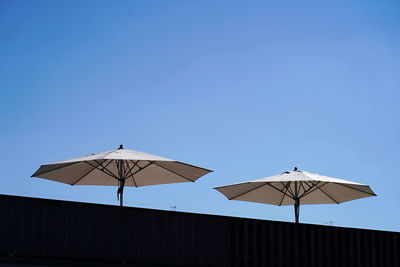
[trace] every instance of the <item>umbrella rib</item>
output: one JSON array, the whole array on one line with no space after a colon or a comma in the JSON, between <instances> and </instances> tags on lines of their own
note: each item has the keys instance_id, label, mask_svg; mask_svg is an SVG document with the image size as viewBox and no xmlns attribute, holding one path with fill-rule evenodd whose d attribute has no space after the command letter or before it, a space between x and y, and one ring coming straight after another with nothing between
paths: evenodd
<instances>
[{"instance_id":1,"label":"umbrella rib","mask_svg":"<svg viewBox=\"0 0 400 267\"><path fill-rule=\"evenodd\" d=\"M308 185L308 189L306 189L306 192L310 190L310 189L314 187L312 186L311 186L306 182L308 181L303 181L303 182L307 187Z\"/></svg>"},{"instance_id":2,"label":"umbrella rib","mask_svg":"<svg viewBox=\"0 0 400 267\"><path fill-rule=\"evenodd\" d=\"M31 177L35 177L39 175L45 174L45 173L60 169L66 167L79 163L82 163L80 162L71 162L73 163L68 163L65 165L63 165L59 167L49 170L44 171L37 173L32 174Z\"/></svg>"},{"instance_id":3,"label":"umbrella rib","mask_svg":"<svg viewBox=\"0 0 400 267\"><path fill-rule=\"evenodd\" d=\"M185 179L186 180L191 181L189 182L194 182L194 181L184 176L169 169L165 167L161 166L156 163L154 163L155 165L172 173Z\"/></svg>"},{"instance_id":4,"label":"umbrella rib","mask_svg":"<svg viewBox=\"0 0 400 267\"><path fill-rule=\"evenodd\" d=\"M136 163L132 160L130 161L134 164L133 168L131 168L129 169L129 173L132 173L132 169L137 165L138 161L136 161ZM138 187L134 177L135 176L131 175L133 182L136 188L137 187Z\"/></svg>"},{"instance_id":5,"label":"umbrella rib","mask_svg":"<svg viewBox=\"0 0 400 267\"><path fill-rule=\"evenodd\" d=\"M286 187L286 192L284 193L282 198L279 204L279 206L281 206L285 197L288 190L288 187Z\"/></svg>"},{"instance_id":6,"label":"umbrella rib","mask_svg":"<svg viewBox=\"0 0 400 267\"><path fill-rule=\"evenodd\" d=\"M326 182L323 184L319 186L318 186L321 182L319 181L315 184L311 182L310 182L312 186L310 186L305 180L304 182L308 187L309 185L308 191L306 191L299 197L302 198L315 191L319 188L327 184L329 182Z\"/></svg>"},{"instance_id":7,"label":"umbrella rib","mask_svg":"<svg viewBox=\"0 0 400 267\"><path fill-rule=\"evenodd\" d=\"M305 180L304 182L300 182L300 186L302 187L304 191L302 195L304 195L307 191L305 187L304 188ZM309 187L308 191L310 189Z\"/></svg>"},{"instance_id":8,"label":"umbrella rib","mask_svg":"<svg viewBox=\"0 0 400 267\"><path fill-rule=\"evenodd\" d=\"M129 170L129 163L126 159L124 162L123 160L123 163L125 167L124 168L126 174ZM124 175L125 177L125 174Z\"/></svg>"},{"instance_id":9,"label":"umbrella rib","mask_svg":"<svg viewBox=\"0 0 400 267\"><path fill-rule=\"evenodd\" d=\"M70 185L75 185L77 183L85 177L95 169L96 169L96 167L89 164L89 165L93 168L89 170L89 171L79 178L74 182Z\"/></svg>"},{"instance_id":10,"label":"umbrella rib","mask_svg":"<svg viewBox=\"0 0 400 267\"><path fill-rule=\"evenodd\" d=\"M271 184L269 183L265 183L268 185L278 191L284 194L292 199L293 199L293 196L286 194L288 193L282 192L284 191L277 188ZM289 192L290 194L290 191Z\"/></svg>"},{"instance_id":11,"label":"umbrella rib","mask_svg":"<svg viewBox=\"0 0 400 267\"><path fill-rule=\"evenodd\" d=\"M266 185L266 182L264 185L264 183L259 186L255 188L253 188L249 190L239 194L240 195L237 195L231 198L228 198L228 200L233 200L238 197L242 196L254 190L256 190Z\"/></svg>"},{"instance_id":12,"label":"umbrella rib","mask_svg":"<svg viewBox=\"0 0 400 267\"><path fill-rule=\"evenodd\" d=\"M353 189L353 190L361 192L372 196L376 196L376 194L372 193L374 194L372 194L368 192L366 192L362 190L350 187L351 186L347 186L344 184L338 183L334 183L340 185L347 188Z\"/></svg>"},{"instance_id":13,"label":"umbrella rib","mask_svg":"<svg viewBox=\"0 0 400 267\"><path fill-rule=\"evenodd\" d=\"M291 181L287 182L285 185L282 181L281 183L284 187L288 189L287 191L289 191L290 195L292 196L289 196L293 199L295 194L293 193L290 187ZM283 191L280 191L279 189L279 191L283 193Z\"/></svg>"},{"instance_id":14,"label":"umbrella rib","mask_svg":"<svg viewBox=\"0 0 400 267\"><path fill-rule=\"evenodd\" d=\"M326 181L326 183L319 186L318 186L321 182L322 181L317 181L317 183L313 184L315 183L309 182L311 183L311 187L307 182L308 181L304 181L302 182L308 186L308 189L299 197L301 198L313 192L319 188L317 187L321 187L326 184L328 183Z\"/></svg>"},{"instance_id":15,"label":"umbrella rib","mask_svg":"<svg viewBox=\"0 0 400 267\"><path fill-rule=\"evenodd\" d=\"M126 160L124 160L123 163L124 168L123 169L124 173L123 171L122 175L124 178L127 174L129 170L129 162Z\"/></svg>"},{"instance_id":16,"label":"umbrella rib","mask_svg":"<svg viewBox=\"0 0 400 267\"><path fill-rule=\"evenodd\" d=\"M174 161L176 162L190 167L193 167L204 170L204 171L213 172L213 170L211 170L197 166L196 166L186 163L178 161Z\"/></svg>"},{"instance_id":17,"label":"umbrella rib","mask_svg":"<svg viewBox=\"0 0 400 267\"><path fill-rule=\"evenodd\" d=\"M139 161L138 159L135 163L133 160L129 160L133 163L133 166L130 168L128 163L128 170L126 174L125 176L124 174L124 178L125 180L128 176L129 178L129 173L132 173L132 171L137 165ZM139 165L138 167L140 168Z\"/></svg>"},{"instance_id":18,"label":"umbrella rib","mask_svg":"<svg viewBox=\"0 0 400 267\"><path fill-rule=\"evenodd\" d=\"M320 190L322 192L337 204L339 204L339 202L338 202L332 197L324 191L320 188L322 187L318 187L317 190Z\"/></svg>"},{"instance_id":19,"label":"umbrella rib","mask_svg":"<svg viewBox=\"0 0 400 267\"><path fill-rule=\"evenodd\" d=\"M108 175L118 180L118 178L110 171L106 168L112 161L112 160L109 161L106 166L104 166L95 160L93 161L98 164L97 166L92 164L88 161L86 161L86 163ZM104 171L107 170L108 172ZM103 168L100 168L101 167Z\"/></svg>"},{"instance_id":20,"label":"umbrella rib","mask_svg":"<svg viewBox=\"0 0 400 267\"><path fill-rule=\"evenodd\" d=\"M143 167L138 166L139 170L136 171L132 173L131 171L131 175L124 177L125 180L132 176L132 177L139 172L151 165L155 163L153 161L149 161L149 163Z\"/></svg>"},{"instance_id":21,"label":"umbrella rib","mask_svg":"<svg viewBox=\"0 0 400 267\"><path fill-rule=\"evenodd\" d=\"M110 161L105 165L102 164L95 160L95 161L98 165L102 167L102 169L98 169L104 172L110 176L118 180L119 182L119 179L112 171L107 168L107 166L111 164L114 161L117 167L117 163L115 159L110 159Z\"/></svg>"}]
</instances>

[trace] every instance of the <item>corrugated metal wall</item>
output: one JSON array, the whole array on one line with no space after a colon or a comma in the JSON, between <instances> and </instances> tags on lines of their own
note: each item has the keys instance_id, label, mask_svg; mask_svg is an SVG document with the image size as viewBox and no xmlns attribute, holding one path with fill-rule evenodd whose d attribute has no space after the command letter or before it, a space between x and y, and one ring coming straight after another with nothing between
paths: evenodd
<instances>
[{"instance_id":1,"label":"corrugated metal wall","mask_svg":"<svg viewBox=\"0 0 400 267\"><path fill-rule=\"evenodd\" d=\"M278 222L164 211L50 200L0 195L0 258L9 262L17 262L24 258L24 262L51 261L64 262L64 266L73 266L78 263L95 264L161 266L318 266L328 267L341 266L379 267L400 266L400 233L311 225Z\"/></svg>"}]
</instances>

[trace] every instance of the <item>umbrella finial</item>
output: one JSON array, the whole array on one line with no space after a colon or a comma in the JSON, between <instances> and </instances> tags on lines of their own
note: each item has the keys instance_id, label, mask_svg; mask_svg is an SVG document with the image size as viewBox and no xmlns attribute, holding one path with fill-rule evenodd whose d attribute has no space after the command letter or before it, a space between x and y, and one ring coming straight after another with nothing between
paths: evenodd
<instances>
[{"instance_id":1,"label":"umbrella finial","mask_svg":"<svg viewBox=\"0 0 400 267\"><path fill-rule=\"evenodd\" d=\"M294 167L294 171L297 171L298 170L297 167Z\"/></svg>"},{"instance_id":2,"label":"umbrella finial","mask_svg":"<svg viewBox=\"0 0 400 267\"><path fill-rule=\"evenodd\" d=\"M124 149L123 145L121 143L120 146L118 149Z\"/></svg>"}]
</instances>

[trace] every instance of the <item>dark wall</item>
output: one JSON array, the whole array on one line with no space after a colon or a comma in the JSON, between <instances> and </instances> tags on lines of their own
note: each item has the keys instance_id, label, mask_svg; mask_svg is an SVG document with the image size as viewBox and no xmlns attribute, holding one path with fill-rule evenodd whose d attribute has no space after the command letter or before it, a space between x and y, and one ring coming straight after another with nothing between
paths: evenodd
<instances>
[{"instance_id":1,"label":"dark wall","mask_svg":"<svg viewBox=\"0 0 400 267\"><path fill-rule=\"evenodd\" d=\"M0 195L0 260L9 264L48 264L54 266L125 266L129 265L146 266L321 266L327 267L332 266L400 266L400 233L289 223L175 212L50 200Z\"/></svg>"}]
</instances>

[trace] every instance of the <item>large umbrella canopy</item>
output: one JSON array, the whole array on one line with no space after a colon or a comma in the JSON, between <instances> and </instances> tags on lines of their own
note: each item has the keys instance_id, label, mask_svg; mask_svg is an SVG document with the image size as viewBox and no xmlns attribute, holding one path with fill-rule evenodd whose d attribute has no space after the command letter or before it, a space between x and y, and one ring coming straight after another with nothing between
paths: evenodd
<instances>
[{"instance_id":1,"label":"large umbrella canopy","mask_svg":"<svg viewBox=\"0 0 400 267\"><path fill-rule=\"evenodd\" d=\"M124 186L138 187L150 185L186 182L193 182L202 176L212 171L210 170L169 159L137 151L124 149L122 145L118 149L84 156L54 163L42 165L32 176L56 181L72 185L108 185L119 186L118 193L121 207Z\"/></svg>"},{"instance_id":2,"label":"large umbrella canopy","mask_svg":"<svg viewBox=\"0 0 400 267\"><path fill-rule=\"evenodd\" d=\"M320 175L298 170L296 168L292 171L288 171L278 175L242 183L218 187L215 189L222 193L230 200L238 200L263 203L281 206L286 205L294 205L295 209L295 216L296 224L298 221L300 204L328 204L333 203L337 204L348 201L372 196L376 196L369 186L349 181Z\"/></svg>"}]
</instances>

